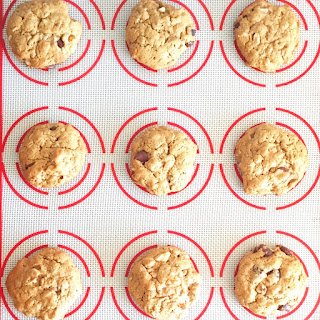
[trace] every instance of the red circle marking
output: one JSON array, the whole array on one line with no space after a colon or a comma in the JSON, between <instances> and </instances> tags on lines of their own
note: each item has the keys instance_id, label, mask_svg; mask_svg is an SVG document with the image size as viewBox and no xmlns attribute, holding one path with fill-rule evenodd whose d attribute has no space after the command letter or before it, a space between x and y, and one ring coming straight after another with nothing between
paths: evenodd
<instances>
[{"instance_id":1,"label":"red circle marking","mask_svg":"<svg viewBox=\"0 0 320 320\"><path fill-rule=\"evenodd\" d=\"M168 124L169 125L174 126L178 128L189 136L189 137L193 142L193 143L197 145L198 148L197 153L199 153L199 149L198 145L196 141L189 131L183 127L175 123L171 122L167 122Z\"/></svg>"},{"instance_id":2,"label":"red circle marking","mask_svg":"<svg viewBox=\"0 0 320 320\"><path fill-rule=\"evenodd\" d=\"M5 258L1 269L1 277L3 276L4 272L4 270L9 259L15 250L23 243L29 239L38 235L48 233L48 230L44 230L42 231L36 232L29 235L22 239L17 243L14 246L9 252Z\"/></svg>"},{"instance_id":3,"label":"red circle marking","mask_svg":"<svg viewBox=\"0 0 320 320\"><path fill-rule=\"evenodd\" d=\"M189 241L197 247L201 252L205 258L208 264L210 271L211 277L214 277L214 273L212 264L207 254L203 248L194 240L187 236L181 233L169 230L167 231L169 234L173 234L181 237Z\"/></svg>"},{"instance_id":4,"label":"red circle marking","mask_svg":"<svg viewBox=\"0 0 320 320\"><path fill-rule=\"evenodd\" d=\"M191 75L185 79L175 83L168 84L168 87L171 87L179 85L188 81L193 78L204 68L208 61L212 53L214 42L212 39L208 54L206 58L200 67Z\"/></svg>"},{"instance_id":5,"label":"red circle marking","mask_svg":"<svg viewBox=\"0 0 320 320\"><path fill-rule=\"evenodd\" d=\"M302 299L298 305L298 306L288 313L281 316L279 316L275 319L282 319L287 317L291 315L295 312L301 307L305 300L307 296L309 288L307 286L304 294L304 295Z\"/></svg>"},{"instance_id":6,"label":"red circle marking","mask_svg":"<svg viewBox=\"0 0 320 320\"><path fill-rule=\"evenodd\" d=\"M224 172L222 164L219 165L220 169L220 170L223 180L225 183L227 187L232 193L237 198L244 203L254 208L262 210L266 210L266 207L264 207L258 206L249 202L245 200L236 193L232 188L228 182L224 173Z\"/></svg>"},{"instance_id":7,"label":"red circle marking","mask_svg":"<svg viewBox=\"0 0 320 320\"><path fill-rule=\"evenodd\" d=\"M125 277L128 277L128 275L132 265L134 262L139 256L147 251L148 251L152 249L157 248L157 245L152 245L154 246L150 246L145 248L136 254L129 263L128 266L126 270Z\"/></svg>"},{"instance_id":8,"label":"red circle marking","mask_svg":"<svg viewBox=\"0 0 320 320\"><path fill-rule=\"evenodd\" d=\"M16 152L19 152L20 147L24 138L31 129L36 126L49 123L48 121L44 121L39 123L38 123L34 125L30 128L23 134L19 140L16 148Z\"/></svg>"},{"instance_id":9,"label":"red circle marking","mask_svg":"<svg viewBox=\"0 0 320 320\"><path fill-rule=\"evenodd\" d=\"M237 247L242 243L250 238L251 238L258 235L265 234L266 234L267 231L260 231L248 235L243 238L236 243L229 251L226 256L222 264L220 271L220 277L223 277L223 273L227 262L230 256Z\"/></svg>"},{"instance_id":10,"label":"red circle marking","mask_svg":"<svg viewBox=\"0 0 320 320\"><path fill-rule=\"evenodd\" d=\"M98 254L90 244L85 240L77 235L66 231L60 230L58 230L58 234L59 233L63 234L68 235L80 241L86 245L89 248L96 258L99 264L102 275L102 277L105 277L105 273L103 265L101 260Z\"/></svg>"},{"instance_id":11,"label":"red circle marking","mask_svg":"<svg viewBox=\"0 0 320 320\"><path fill-rule=\"evenodd\" d=\"M157 87L158 85L154 83L152 83L145 81L140 78L139 78L129 71L124 65L120 59L118 55L115 47L114 40L111 40L111 44L113 52L114 55L116 59L120 65L123 70L130 76L136 80L146 85L153 86L153 87Z\"/></svg>"},{"instance_id":12,"label":"red circle marking","mask_svg":"<svg viewBox=\"0 0 320 320\"><path fill-rule=\"evenodd\" d=\"M198 197L204 190L207 186L212 176L213 171L214 167L214 164L211 164L210 169L207 180L205 182L201 189L191 198L188 200L180 204L166 208L169 210L180 208L190 203Z\"/></svg>"},{"instance_id":13,"label":"red circle marking","mask_svg":"<svg viewBox=\"0 0 320 320\"><path fill-rule=\"evenodd\" d=\"M95 2L94 0L89 0L90 2L95 8L98 13L102 26L102 29L105 30L105 22L102 14L98 6Z\"/></svg>"},{"instance_id":14,"label":"red circle marking","mask_svg":"<svg viewBox=\"0 0 320 320\"><path fill-rule=\"evenodd\" d=\"M88 29L89 30L91 30L91 26L88 18L86 14L81 7L72 1L70 0L63 0L66 2L72 5L78 10L79 10L81 14L82 14L86 22Z\"/></svg>"},{"instance_id":15,"label":"red circle marking","mask_svg":"<svg viewBox=\"0 0 320 320\"><path fill-rule=\"evenodd\" d=\"M90 196L96 189L100 183L102 179L105 169L105 162L104 164L103 162L101 171L97 181L90 191L84 196L78 200L72 203L67 205L61 206L58 207L59 210L64 209L66 209L74 206L82 202Z\"/></svg>"},{"instance_id":16,"label":"red circle marking","mask_svg":"<svg viewBox=\"0 0 320 320\"><path fill-rule=\"evenodd\" d=\"M116 299L113 287L110 287L111 295L112 295L112 299L116 307L119 312L123 317L124 319L129 320L130 320L124 313L121 309Z\"/></svg>"},{"instance_id":17,"label":"red circle marking","mask_svg":"<svg viewBox=\"0 0 320 320\"><path fill-rule=\"evenodd\" d=\"M27 79L37 84L44 85L44 86L48 86L49 84L45 82L39 81L35 79L32 78L26 74L21 71L15 64L11 58L6 48L4 40L0 41L0 42L2 45L2 47L7 58L9 62L16 71L21 75Z\"/></svg>"},{"instance_id":18,"label":"red circle marking","mask_svg":"<svg viewBox=\"0 0 320 320\"><path fill-rule=\"evenodd\" d=\"M117 141L119 137L119 136L125 127L133 120L139 116L143 114L151 111L155 111L159 109L155 107L156 108L150 108L139 112L130 117L120 128L117 133L113 141L111 149L111 153L114 153L115 146Z\"/></svg>"},{"instance_id":19,"label":"red circle marking","mask_svg":"<svg viewBox=\"0 0 320 320\"><path fill-rule=\"evenodd\" d=\"M278 122L276 122L276 125L281 126L289 130L301 140L305 146L306 146L306 145L300 134L295 130L291 127L285 124Z\"/></svg>"},{"instance_id":20,"label":"red circle marking","mask_svg":"<svg viewBox=\"0 0 320 320\"><path fill-rule=\"evenodd\" d=\"M176 71L187 65L193 58L195 55L198 49L200 41L198 40L197 39L196 44L192 53L190 56L185 62L178 66L167 70L167 72L171 72Z\"/></svg>"},{"instance_id":21,"label":"red circle marking","mask_svg":"<svg viewBox=\"0 0 320 320\"><path fill-rule=\"evenodd\" d=\"M238 168L237 164L234 164L234 168L237 176L242 183L243 183L243 179L238 169Z\"/></svg>"},{"instance_id":22,"label":"red circle marking","mask_svg":"<svg viewBox=\"0 0 320 320\"><path fill-rule=\"evenodd\" d=\"M194 14L190 8L183 3L177 0L169 0L171 1L175 3L176 3L181 6L189 12L189 13L192 17L195 23L197 31L198 30L200 30L199 24Z\"/></svg>"},{"instance_id":23,"label":"red circle marking","mask_svg":"<svg viewBox=\"0 0 320 320\"><path fill-rule=\"evenodd\" d=\"M17 119L11 126L7 132L4 138L3 142L3 146L2 150L3 152L8 138L12 131L20 121L24 119L26 117L38 111L44 110L48 109L48 106L44 106L46 107L42 107L34 109L26 113Z\"/></svg>"},{"instance_id":24,"label":"red circle marking","mask_svg":"<svg viewBox=\"0 0 320 320\"><path fill-rule=\"evenodd\" d=\"M118 186L125 195L131 200L137 204L146 208L154 210L156 210L159 208L152 206L150 206L139 201L134 198L124 189L119 180L116 174L114 166L114 163L111 163L111 168L113 176Z\"/></svg>"},{"instance_id":25,"label":"red circle marking","mask_svg":"<svg viewBox=\"0 0 320 320\"><path fill-rule=\"evenodd\" d=\"M101 293L98 301L97 304L94 309L86 319L85 317L85 320L89 320L97 311L102 301L105 291L105 287L102 287Z\"/></svg>"},{"instance_id":26,"label":"red circle marking","mask_svg":"<svg viewBox=\"0 0 320 320\"><path fill-rule=\"evenodd\" d=\"M267 109L265 108L260 108L258 109L253 110L249 112L248 112L240 117L235 121L232 124L228 129L226 133L223 138L222 142L220 146L220 150L219 153L222 154L223 152L223 148L226 140L229 134L234 127L242 120L246 117L252 114L257 112L264 111Z\"/></svg>"},{"instance_id":27,"label":"red circle marking","mask_svg":"<svg viewBox=\"0 0 320 320\"><path fill-rule=\"evenodd\" d=\"M25 258L29 258L30 256L36 252L41 250L45 248L48 248L48 245L41 245L43 246L39 246L35 248L28 252L25 256Z\"/></svg>"},{"instance_id":28,"label":"red circle marking","mask_svg":"<svg viewBox=\"0 0 320 320\"><path fill-rule=\"evenodd\" d=\"M305 71L295 78L287 82L279 84L276 84L276 87L279 87L288 85L295 82L301 78L306 74L309 72L316 62L320 54L320 43L319 41L319 46L315 57L309 66Z\"/></svg>"},{"instance_id":29,"label":"red circle marking","mask_svg":"<svg viewBox=\"0 0 320 320\"><path fill-rule=\"evenodd\" d=\"M50 194L46 191L44 191L37 188L30 184L24 177L20 168L20 166L18 162L16 162L16 168L20 177L27 186L38 193L46 195Z\"/></svg>"},{"instance_id":30,"label":"red circle marking","mask_svg":"<svg viewBox=\"0 0 320 320\"><path fill-rule=\"evenodd\" d=\"M236 320L241 320L235 316L235 315L231 310L227 303L223 292L223 288L221 286L220 289L220 294L224 305L231 316Z\"/></svg>"},{"instance_id":31,"label":"red circle marking","mask_svg":"<svg viewBox=\"0 0 320 320\"><path fill-rule=\"evenodd\" d=\"M267 319L267 317L256 314L252 312L252 311L245 307L243 307L248 313L258 318L263 319Z\"/></svg>"},{"instance_id":32,"label":"red circle marking","mask_svg":"<svg viewBox=\"0 0 320 320\"><path fill-rule=\"evenodd\" d=\"M92 276L90 274L90 272L88 266L86 262L81 255L71 248L63 245L58 245L59 248L64 249L71 252L72 253L81 261L86 271L88 277Z\"/></svg>"},{"instance_id":33,"label":"red circle marking","mask_svg":"<svg viewBox=\"0 0 320 320\"><path fill-rule=\"evenodd\" d=\"M204 314L207 310L212 300L214 291L214 289L212 286L210 293L209 298L204 308L200 314L198 314L200 315L196 317L195 320L199 320Z\"/></svg>"},{"instance_id":34,"label":"red circle marking","mask_svg":"<svg viewBox=\"0 0 320 320\"><path fill-rule=\"evenodd\" d=\"M223 27L226 16L233 5L237 0L232 0L230 4L227 7L222 17L220 24L219 30L222 31L223 29Z\"/></svg>"},{"instance_id":35,"label":"red circle marking","mask_svg":"<svg viewBox=\"0 0 320 320\"><path fill-rule=\"evenodd\" d=\"M116 257L112 266L110 277L113 277L114 275L116 266L121 256L126 249L133 243L141 238L152 234L156 234L157 232L157 230L153 230L155 231L150 231L139 235L134 238L131 240L126 244L125 244Z\"/></svg>"},{"instance_id":36,"label":"red circle marking","mask_svg":"<svg viewBox=\"0 0 320 320\"><path fill-rule=\"evenodd\" d=\"M70 312L66 314L64 318L66 318L77 312L84 304L86 301L89 295L90 291L90 287L88 287L86 291L85 295L83 299L80 303L75 309Z\"/></svg>"},{"instance_id":37,"label":"red circle marking","mask_svg":"<svg viewBox=\"0 0 320 320\"><path fill-rule=\"evenodd\" d=\"M59 68L58 71L64 71L69 69L75 66L76 65L84 58L88 51L91 43L91 42L90 38L87 42L86 48L85 49L81 56L73 63L65 67Z\"/></svg>"},{"instance_id":38,"label":"red circle marking","mask_svg":"<svg viewBox=\"0 0 320 320\"><path fill-rule=\"evenodd\" d=\"M81 75L69 81L59 83L58 85L61 86L67 85L75 82L83 78L91 72L95 67L99 61L103 53L105 46L105 40L102 40L102 43L100 51L97 58L96 59L90 68Z\"/></svg>"},{"instance_id":39,"label":"red circle marking","mask_svg":"<svg viewBox=\"0 0 320 320\"><path fill-rule=\"evenodd\" d=\"M13 319L18 320L20 319L18 318L17 318L9 306L6 300L3 289L1 286L1 294L3 302L7 310L12 317Z\"/></svg>"},{"instance_id":40,"label":"red circle marking","mask_svg":"<svg viewBox=\"0 0 320 320\"><path fill-rule=\"evenodd\" d=\"M91 151L88 141L82 132L74 126L72 125L73 128L77 130L84 141L86 145L87 151L89 153L91 153ZM59 123L61 123L65 125L70 124L68 123L63 121L59 121Z\"/></svg>"},{"instance_id":41,"label":"red circle marking","mask_svg":"<svg viewBox=\"0 0 320 320\"><path fill-rule=\"evenodd\" d=\"M144 312L136 305L131 296L129 292L128 287L125 287L126 294L128 299L131 304L138 312L144 316L148 317L149 318L154 319L154 318L148 315Z\"/></svg>"},{"instance_id":42,"label":"red circle marking","mask_svg":"<svg viewBox=\"0 0 320 320\"><path fill-rule=\"evenodd\" d=\"M15 194L22 200L30 205L31 205L40 209L48 209L48 207L46 206L39 205L30 201L21 195L13 186L9 180L5 170L4 164L2 162L3 173L3 177L4 175L5 180L10 188L14 193Z\"/></svg>"},{"instance_id":43,"label":"red circle marking","mask_svg":"<svg viewBox=\"0 0 320 320\"><path fill-rule=\"evenodd\" d=\"M102 153L105 153L105 148L103 140L100 133L99 132L95 125L86 117L80 113L72 109L60 106L59 107L60 110L68 111L75 114L80 117L88 123L95 132L98 137L99 140L101 145L102 151Z\"/></svg>"},{"instance_id":44,"label":"red circle marking","mask_svg":"<svg viewBox=\"0 0 320 320\"><path fill-rule=\"evenodd\" d=\"M153 122L148 124L147 124L140 128L133 134L128 143L126 148L125 153L128 153L132 142L139 133L147 128L151 126L154 126L158 124L158 122Z\"/></svg>"},{"instance_id":45,"label":"red circle marking","mask_svg":"<svg viewBox=\"0 0 320 320\"><path fill-rule=\"evenodd\" d=\"M309 123L303 118L297 114L293 112L286 109L280 108L276 108L277 111L279 111L287 113L297 118L305 124L309 129L312 133L317 143L319 151L320 153L320 141L318 136L315 131Z\"/></svg>"},{"instance_id":46,"label":"red circle marking","mask_svg":"<svg viewBox=\"0 0 320 320\"><path fill-rule=\"evenodd\" d=\"M220 45L221 51L223 55L224 59L232 71L242 79L247 82L254 85L262 87L266 87L266 85L264 84L258 83L251 80L247 78L242 75L233 67L231 63L227 57L225 52L224 49L222 40L219 41Z\"/></svg>"},{"instance_id":47,"label":"red circle marking","mask_svg":"<svg viewBox=\"0 0 320 320\"><path fill-rule=\"evenodd\" d=\"M200 125L202 124L192 116L186 112L183 111L175 108L168 107L169 112L170 111L173 111L181 114L187 117L196 123L200 128L205 135L208 141L210 147L210 151L212 154L214 153L213 144L209 135L204 127L204 126Z\"/></svg>"},{"instance_id":48,"label":"red circle marking","mask_svg":"<svg viewBox=\"0 0 320 320\"><path fill-rule=\"evenodd\" d=\"M70 192L74 190L80 186L86 178L89 172L91 165L91 163L88 163L87 166L87 168L83 176L79 181L79 182L72 187L63 191L58 192L58 195L62 195Z\"/></svg>"}]
</instances>

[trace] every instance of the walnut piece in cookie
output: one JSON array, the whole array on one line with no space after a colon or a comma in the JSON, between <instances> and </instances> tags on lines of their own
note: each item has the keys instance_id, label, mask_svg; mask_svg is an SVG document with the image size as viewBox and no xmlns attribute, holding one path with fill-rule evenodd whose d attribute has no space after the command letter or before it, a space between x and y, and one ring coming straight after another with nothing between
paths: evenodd
<instances>
[{"instance_id":1,"label":"walnut piece in cookie","mask_svg":"<svg viewBox=\"0 0 320 320\"><path fill-rule=\"evenodd\" d=\"M17 309L28 317L35 317L41 320L59 320L63 319L68 310L75 300L81 295L82 289L80 274L79 270L75 266L70 256L57 248L49 248L44 249L38 253L31 257L21 259L8 275L6 282L6 286L10 295L13 299L14 305Z\"/></svg>"},{"instance_id":2,"label":"walnut piece in cookie","mask_svg":"<svg viewBox=\"0 0 320 320\"><path fill-rule=\"evenodd\" d=\"M201 278L196 271L190 258L186 252L173 246L167 246L165 247L158 247L149 251L137 258L132 265L128 279L128 288L131 295L142 310L151 317L158 319L174 320L179 319L186 313L186 311L196 300Z\"/></svg>"},{"instance_id":3,"label":"walnut piece in cookie","mask_svg":"<svg viewBox=\"0 0 320 320\"><path fill-rule=\"evenodd\" d=\"M192 46L195 40L195 33L196 31L192 17L187 10L183 8L177 9L170 5L160 1L148 0L141 0L132 10L126 29L126 40L130 54L132 58L149 67L156 70L169 67L175 64L179 57L186 51L188 47Z\"/></svg>"},{"instance_id":4,"label":"walnut piece in cookie","mask_svg":"<svg viewBox=\"0 0 320 320\"><path fill-rule=\"evenodd\" d=\"M197 152L197 146L187 137L185 133L166 127L152 127L142 132L133 142L131 146L131 176L133 181L140 186L146 188L149 193L157 195L163 195L172 192L180 191L185 188L190 181L194 172L194 163Z\"/></svg>"},{"instance_id":5,"label":"walnut piece in cookie","mask_svg":"<svg viewBox=\"0 0 320 320\"><path fill-rule=\"evenodd\" d=\"M69 17L68 8L64 1L58 0L34 0L21 3L15 10L8 20L7 31L9 42L15 55L29 67L38 68L43 68L61 63L67 59L75 50L80 39L82 28L80 21L73 20Z\"/></svg>"},{"instance_id":6,"label":"walnut piece in cookie","mask_svg":"<svg viewBox=\"0 0 320 320\"><path fill-rule=\"evenodd\" d=\"M236 145L235 154L237 161L243 180L244 191L249 194L261 195L272 194L282 195L286 193L296 186L302 179L308 167L309 162L308 159L307 149L303 142L295 135L279 128L271 124L264 123L248 129L243 136L239 140Z\"/></svg>"},{"instance_id":7,"label":"walnut piece in cookie","mask_svg":"<svg viewBox=\"0 0 320 320\"><path fill-rule=\"evenodd\" d=\"M31 128L23 140L19 152L19 157L21 170L26 180L31 184L36 187L50 188L59 186L69 181L79 173L83 165L87 151L86 146L79 132L69 124L55 123L38 125Z\"/></svg>"},{"instance_id":8,"label":"walnut piece in cookie","mask_svg":"<svg viewBox=\"0 0 320 320\"><path fill-rule=\"evenodd\" d=\"M279 315L292 310L299 304L305 292L307 281L307 277L302 263L288 248L281 246L277 246L274 248L270 248L263 244L256 247L245 255L241 260L239 264L238 272L235 279L235 294L241 305L247 308L257 315Z\"/></svg>"},{"instance_id":9,"label":"walnut piece in cookie","mask_svg":"<svg viewBox=\"0 0 320 320\"><path fill-rule=\"evenodd\" d=\"M300 24L298 19L292 9L289 5L274 5L264 0L256 0L241 13L234 25L234 30L236 43L248 66L259 69L264 72L275 72L281 66L290 62L294 57L294 53L298 47L299 43Z\"/></svg>"}]
</instances>

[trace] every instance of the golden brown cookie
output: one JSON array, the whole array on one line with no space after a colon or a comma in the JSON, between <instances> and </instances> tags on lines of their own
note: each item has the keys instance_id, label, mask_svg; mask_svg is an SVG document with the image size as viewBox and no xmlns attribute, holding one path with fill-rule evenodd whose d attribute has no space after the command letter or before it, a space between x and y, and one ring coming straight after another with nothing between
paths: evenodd
<instances>
[{"instance_id":1,"label":"golden brown cookie","mask_svg":"<svg viewBox=\"0 0 320 320\"><path fill-rule=\"evenodd\" d=\"M278 246L274 248L269 248L265 245L259 245L247 254L241 259L235 281L235 294L241 305L247 308L257 315L279 315L292 310L299 304L305 292L307 281L307 277L303 266L299 259L287 248L282 246Z\"/></svg>"},{"instance_id":2,"label":"golden brown cookie","mask_svg":"<svg viewBox=\"0 0 320 320\"><path fill-rule=\"evenodd\" d=\"M156 70L169 67L175 64L179 57L186 51L188 47L192 46L195 40L195 35L196 31L192 17L187 10L183 8L177 9L170 5L160 1L148 0L141 0L133 9L126 28L126 41L132 58L149 67Z\"/></svg>"},{"instance_id":3,"label":"golden brown cookie","mask_svg":"<svg viewBox=\"0 0 320 320\"><path fill-rule=\"evenodd\" d=\"M17 309L28 317L35 317L41 320L62 320L73 302L81 295L82 288L79 270L75 266L69 255L63 251L56 248L47 248L31 257L21 259L8 275L6 282L6 286L10 295L13 299L14 304Z\"/></svg>"},{"instance_id":4,"label":"golden brown cookie","mask_svg":"<svg viewBox=\"0 0 320 320\"><path fill-rule=\"evenodd\" d=\"M263 123L247 130L242 138L240 138L236 145L235 154L243 180L244 191L249 194L255 194L259 195L274 194L280 195L286 193L296 186L302 179L308 167L309 162L308 159L307 148L297 136L268 123Z\"/></svg>"},{"instance_id":5,"label":"golden brown cookie","mask_svg":"<svg viewBox=\"0 0 320 320\"><path fill-rule=\"evenodd\" d=\"M154 318L159 319L174 320L179 319L185 314L187 309L193 304L196 299L200 281L200 275L197 273L191 260L187 253L182 250L172 246L158 247L148 251L137 259L133 264L130 271L128 281L128 288L131 295L146 314Z\"/></svg>"},{"instance_id":6,"label":"golden brown cookie","mask_svg":"<svg viewBox=\"0 0 320 320\"><path fill-rule=\"evenodd\" d=\"M19 151L19 157L21 169L24 176L28 182L36 187L50 188L59 186L69 181L79 173L84 163L86 152L87 154L86 146L79 132L70 125L66 125L61 123L52 123L50 124L38 125L31 128L23 140L22 144Z\"/></svg>"},{"instance_id":7,"label":"golden brown cookie","mask_svg":"<svg viewBox=\"0 0 320 320\"><path fill-rule=\"evenodd\" d=\"M194 163L197 152L197 146L183 132L174 130L168 127L152 127L142 132L133 142L131 146L131 175L134 182L139 185L147 189L151 194L162 195L172 192L180 191L185 188L190 181L194 172Z\"/></svg>"},{"instance_id":8,"label":"golden brown cookie","mask_svg":"<svg viewBox=\"0 0 320 320\"><path fill-rule=\"evenodd\" d=\"M7 31L9 42L15 55L29 67L38 68L42 68L61 63L67 59L75 50L80 38L82 31L82 27L79 21L73 20L69 17L68 8L64 1L58 0L34 0L21 3L15 10L8 20Z\"/></svg>"},{"instance_id":9,"label":"golden brown cookie","mask_svg":"<svg viewBox=\"0 0 320 320\"><path fill-rule=\"evenodd\" d=\"M243 11L236 21L234 27L235 37L237 45L246 62L247 65L265 72L275 72L281 66L290 62L294 57L294 53L298 47L299 41L300 24L298 19L289 5L274 5L264 0L256 0Z\"/></svg>"}]
</instances>

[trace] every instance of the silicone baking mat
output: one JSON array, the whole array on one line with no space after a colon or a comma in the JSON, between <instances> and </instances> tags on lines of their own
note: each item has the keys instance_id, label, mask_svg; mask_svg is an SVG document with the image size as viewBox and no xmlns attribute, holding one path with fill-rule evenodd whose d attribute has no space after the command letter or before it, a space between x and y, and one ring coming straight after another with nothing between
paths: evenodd
<instances>
[{"instance_id":1,"label":"silicone baking mat","mask_svg":"<svg viewBox=\"0 0 320 320\"><path fill-rule=\"evenodd\" d=\"M4 30L0 58L2 135L1 198L1 288L2 292L1 319L28 319L15 309L5 287L5 278L19 259L45 246L58 246L69 252L81 272L84 291L67 316L71 319L144 319L126 290L128 269L136 255L156 245L177 245L190 254L203 278L199 300L191 309L186 319L253 319L257 318L240 306L234 295L234 274L241 256L257 244L265 243L271 246L282 244L292 249L304 264L309 277L308 287L299 309L281 317L294 320L320 319L320 236L319 181L320 171L320 71L318 58L320 50L320 1L308 0L271 1L278 4L288 3L295 11L301 22L301 41L293 62L272 74L264 74L245 66L234 45L233 22L250 0L170 0L171 5L185 7L191 12L198 30L196 44L183 55L173 68L156 72L145 68L130 58L125 42L125 25L135 1L67 0L72 18L80 20L83 26L83 34L77 50L66 62L54 69L46 70L28 69L13 55ZM235 167L234 148L236 141L247 128L264 121L276 124L299 135L307 145L310 161L309 169L299 186L285 196L250 197L243 192L240 176ZM133 184L128 173L131 140L143 129L154 124L165 125L185 131L197 144L199 149L192 181L186 189L178 193L160 197L151 196ZM39 190L27 184L21 177L17 152L25 132L32 126L45 121L70 123L83 134L89 152L81 174L67 184L53 190ZM5 28L7 18L21 1L2 0L1 15Z\"/></svg>"}]
</instances>

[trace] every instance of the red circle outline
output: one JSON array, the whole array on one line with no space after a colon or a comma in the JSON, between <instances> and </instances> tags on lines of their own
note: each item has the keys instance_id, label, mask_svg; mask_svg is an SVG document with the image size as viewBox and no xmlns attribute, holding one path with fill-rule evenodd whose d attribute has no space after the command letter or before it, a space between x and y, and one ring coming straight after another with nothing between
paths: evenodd
<instances>
[{"instance_id":1,"label":"red circle outline","mask_svg":"<svg viewBox=\"0 0 320 320\"><path fill-rule=\"evenodd\" d=\"M42 245L35 248L28 252L25 256L25 258L28 258L33 254L38 251L43 250L41 249L47 248L49 247L47 243L46 245Z\"/></svg>"}]
</instances>

